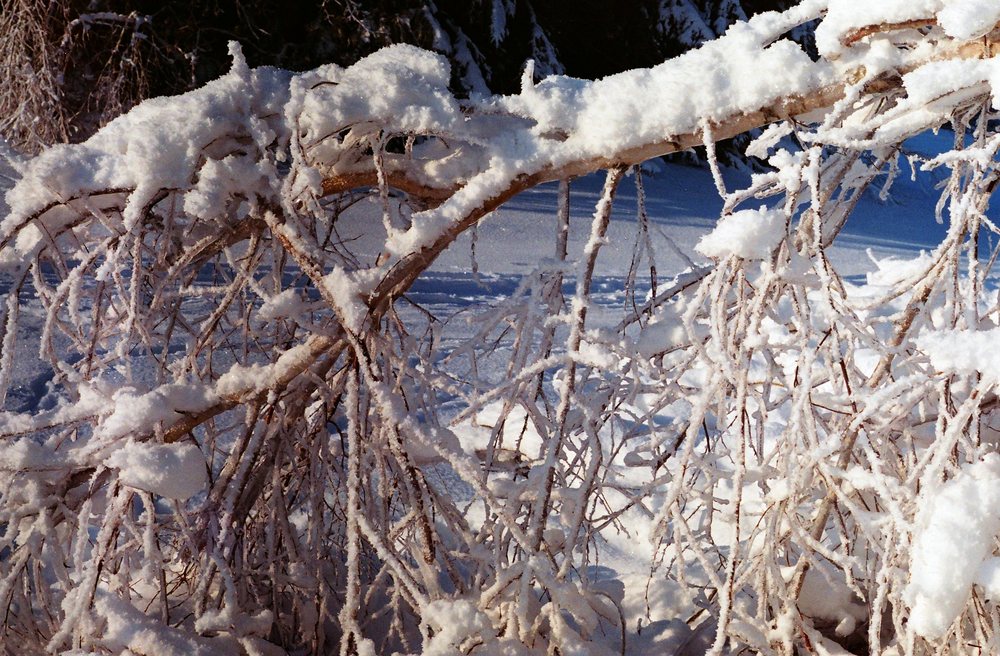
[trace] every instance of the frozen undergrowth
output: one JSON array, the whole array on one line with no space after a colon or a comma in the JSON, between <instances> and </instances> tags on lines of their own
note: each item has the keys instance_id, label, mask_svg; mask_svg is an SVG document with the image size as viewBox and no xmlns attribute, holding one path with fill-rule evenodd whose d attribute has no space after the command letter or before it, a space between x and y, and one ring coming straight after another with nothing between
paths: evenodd
<instances>
[{"instance_id":1,"label":"frozen undergrowth","mask_svg":"<svg viewBox=\"0 0 1000 656\"><path fill-rule=\"evenodd\" d=\"M988 203L996 182L994 12L976 0L885 4L809 0L783 14L762 14L688 56L593 83L556 76L535 83L529 66L520 95L466 101L451 96L444 59L410 47L389 47L345 69L330 66L300 74L247 67L235 45L231 73L189 95L145 102L82 145L54 147L20 166L0 228L3 300L0 400L26 365L51 371L44 401L0 413L0 594L5 642L27 653L465 654L756 653L923 653L997 650L996 378L988 348L1000 322L996 291L987 283L996 255ZM481 255L475 226L487 213L526 188L607 168L579 254L568 247L575 185L561 182L549 258L518 279L497 303L441 318L406 297L437 257L463 234ZM734 191L710 156L723 215L677 271L662 265L670 240L651 222L638 165L646 158L770 124L752 148L773 167ZM932 252L908 261L882 259L863 285L844 279L830 255L860 197L912 170L917 178L944 171L937 214L948 228ZM598 305L615 192L625 184L637 188L622 311ZM955 133L954 147L924 159L906 151L905 139L944 126ZM821 59L814 61L781 35L818 17Z\"/></svg>"}]
</instances>

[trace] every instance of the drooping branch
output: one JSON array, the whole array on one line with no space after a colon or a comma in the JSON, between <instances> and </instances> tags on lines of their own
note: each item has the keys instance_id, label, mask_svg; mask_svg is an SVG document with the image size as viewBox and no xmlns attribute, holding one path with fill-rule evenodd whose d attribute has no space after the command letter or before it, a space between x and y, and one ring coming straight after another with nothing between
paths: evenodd
<instances>
[{"instance_id":1,"label":"drooping branch","mask_svg":"<svg viewBox=\"0 0 1000 656\"><path fill-rule=\"evenodd\" d=\"M902 77L932 61L991 58L1000 44L1000 29L979 38L963 42L942 38L929 57L924 54L919 58L901 57L895 64L880 70L861 61L833 72L829 84L816 84L816 78L804 79L754 107L741 107L725 115L705 119L713 141L723 141L782 120L792 120L831 108L849 93L859 97L905 92ZM523 190L542 183L580 176L613 167L635 165L653 158L691 149L705 144L705 131L697 120L690 131L667 132L647 142L568 159L558 146L572 140L573 134L534 137L544 143L538 148L549 153L551 161L529 174L516 176L505 190L485 202L493 209ZM464 135L476 148L458 148L448 151L449 167L461 172L462 176L437 184L428 170L441 164L437 159L420 160L400 155L387 157L387 179L389 186L408 194L434 208L459 191L467 181L503 160L509 133L493 137L494 127L480 134ZM378 184L373 163L355 162L350 174L325 176L323 182L323 193L333 194ZM909 23L873 25L858 29L844 37L844 45L848 47L869 36L888 33L907 27ZM527 126L528 138L540 121L529 115L519 117L515 125ZM473 118L480 112L490 115L493 111L473 106L464 110ZM933 19L913 21L914 25L933 24ZM470 129L489 123L470 120ZM689 93L687 89L679 88L678 95ZM772 73L759 71L764 78ZM599 94L598 83L591 83ZM624 98L620 102L635 102Z\"/></svg>"}]
</instances>

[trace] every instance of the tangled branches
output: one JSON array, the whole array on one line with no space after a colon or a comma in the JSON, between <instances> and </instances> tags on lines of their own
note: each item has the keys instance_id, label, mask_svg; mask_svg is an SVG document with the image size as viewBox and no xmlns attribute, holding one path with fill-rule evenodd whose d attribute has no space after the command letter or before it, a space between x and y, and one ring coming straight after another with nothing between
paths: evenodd
<instances>
[{"instance_id":1,"label":"tangled branches","mask_svg":"<svg viewBox=\"0 0 1000 656\"><path fill-rule=\"evenodd\" d=\"M992 35L963 42L942 28L851 31L838 56L813 62L779 35L819 15L822 3L807 3L787 13L756 18L693 56L591 84L559 77L535 84L528 74L520 95L461 104L446 91L450 72L438 57L406 46L386 49L345 70L332 66L299 75L247 68L235 46L233 71L192 94L142 104L83 144L50 149L29 164L0 227L0 258L6 278L0 383L9 410L0 416L0 600L5 638L30 652L193 653L623 653L644 639L633 610L638 596L650 619L651 588L672 589L689 646L774 653L835 648L914 653L975 639L985 650L997 639L989 583L974 570L992 554L994 535L971 532L973 566L949 598L934 581L942 519L933 498L959 499L1000 477L989 427L996 401L990 369L947 344L994 334L999 312L986 283L996 252L982 258L987 205L999 174L990 97ZM595 325L593 296L615 196L630 167L651 156L774 122L752 147L774 167L731 194L719 175L725 215L697 249L714 264L661 281L642 203L629 286L633 295L642 258L651 264L648 301L632 301L621 322ZM922 164L951 170L938 211L948 214L949 234L933 253L860 289L841 278L827 254L863 193L879 178L895 176L900 145L908 136L951 123L956 147ZM463 328L408 300L405 294L444 250L515 193L561 179L551 258ZM581 255L574 261L568 243L572 176L607 167ZM741 86L723 100L715 91L736 83L728 72L698 77L717 58L774 68L779 87ZM601 558L640 536L650 545L645 585L608 574ZM641 91L688 78L709 88L687 108L651 113ZM14 379L30 352L52 381L49 398L25 398Z\"/></svg>"}]
</instances>

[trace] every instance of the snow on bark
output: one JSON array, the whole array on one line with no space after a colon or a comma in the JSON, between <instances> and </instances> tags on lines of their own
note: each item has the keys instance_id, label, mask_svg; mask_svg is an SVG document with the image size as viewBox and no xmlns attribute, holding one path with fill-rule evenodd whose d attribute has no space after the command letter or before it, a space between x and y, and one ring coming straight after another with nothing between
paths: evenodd
<instances>
[{"instance_id":1,"label":"snow on bark","mask_svg":"<svg viewBox=\"0 0 1000 656\"><path fill-rule=\"evenodd\" d=\"M54 204L70 203L100 190L127 194L119 223L126 232L135 227L161 190L186 190L192 208L212 219L222 214L221 200L263 189L276 177L272 162L260 155L285 132L280 121L258 117L276 116L287 99L289 74L275 69L249 70L236 43L231 50L235 62L229 74L181 97L150 99L111 123L82 145L56 145L29 162L15 187L7 193L8 216L0 223L0 242L6 243L16 232L16 249L4 249L5 259L30 257L44 240L39 226L24 226L30 216L45 213L45 229L59 232L73 216L73 211L44 211ZM255 152L239 154L238 143L248 139L259 149ZM205 149L224 154L220 159L205 158ZM196 181L203 174L209 178L200 188ZM235 190L234 174L245 179ZM213 198L206 198L204 190L209 187Z\"/></svg>"},{"instance_id":2,"label":"snow on bark","mask_svg":"<svg viewBox=\"0 0 1000 656\"><path fill-rule=\"evenodd\" d=\"M719 121L772 104L776 99L799 94L803 95L835 80L835 69L825 62L813 62L795 43L785 40L774 41L769 20L734 24L723 37L650 69L624 72L593 82L555 77L525 88L520 95L499 99L500 106L517 115L531 117L535 123L534 134L567 134L564 143L544 145L564 156L583 158L589 153L609 153L657 140L667 135L680 135L695 132L702 121ZM648 112L649 104L662 109L656 112ZM767 70L767 75L754 74Z\"/></svg>"}]
</instances>

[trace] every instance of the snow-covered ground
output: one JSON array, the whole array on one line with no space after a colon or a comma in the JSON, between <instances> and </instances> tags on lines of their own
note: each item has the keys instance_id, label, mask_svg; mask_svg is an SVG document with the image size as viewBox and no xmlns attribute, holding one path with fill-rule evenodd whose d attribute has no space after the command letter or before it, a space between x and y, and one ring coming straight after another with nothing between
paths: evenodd
<instances>
[{"instance_id":1,"label":"snow-covered ground","mask_svg":"<svg viewBox=\"0 0 1000 656\"><path fill-rule=\"evenodd\" d=\"M558 184L550 182L520 194L482 221L476 232L465 232L411 288L410 297L443 313L505 297L515 289L522 276L553 260ZM921 172L917 180L913 179L905 161L885 200L880 199L881 183L869 189L828 254L840 275L850 282L864 283L866 273L877 270L873 260L888 258L909 259L938 245L948 229L933 216L939 193L933 188L945 174ZM707 168L659 161L642 177L658 275L662 284L692 266L708 263L693 248L716 224L723 204ZM596 268L599 276L594 299L618 315L625 302L625 285L637 232L637 194L633 178L628 177L617 192L606 244L601 250ZM570 258L578 258L587 238L594 207L600 197L603 174L594 174L571 182ZM925 134L907 142L908 153L928 157L950 147L954 135L944 130L940 135ZM371 235L371 215L365 215L354 228L344 228L342 235L381 241L379 234ZM750 177L745 171L730 168L723 171L729 190L746 185Z\"/></svg>"}]
</instances>

